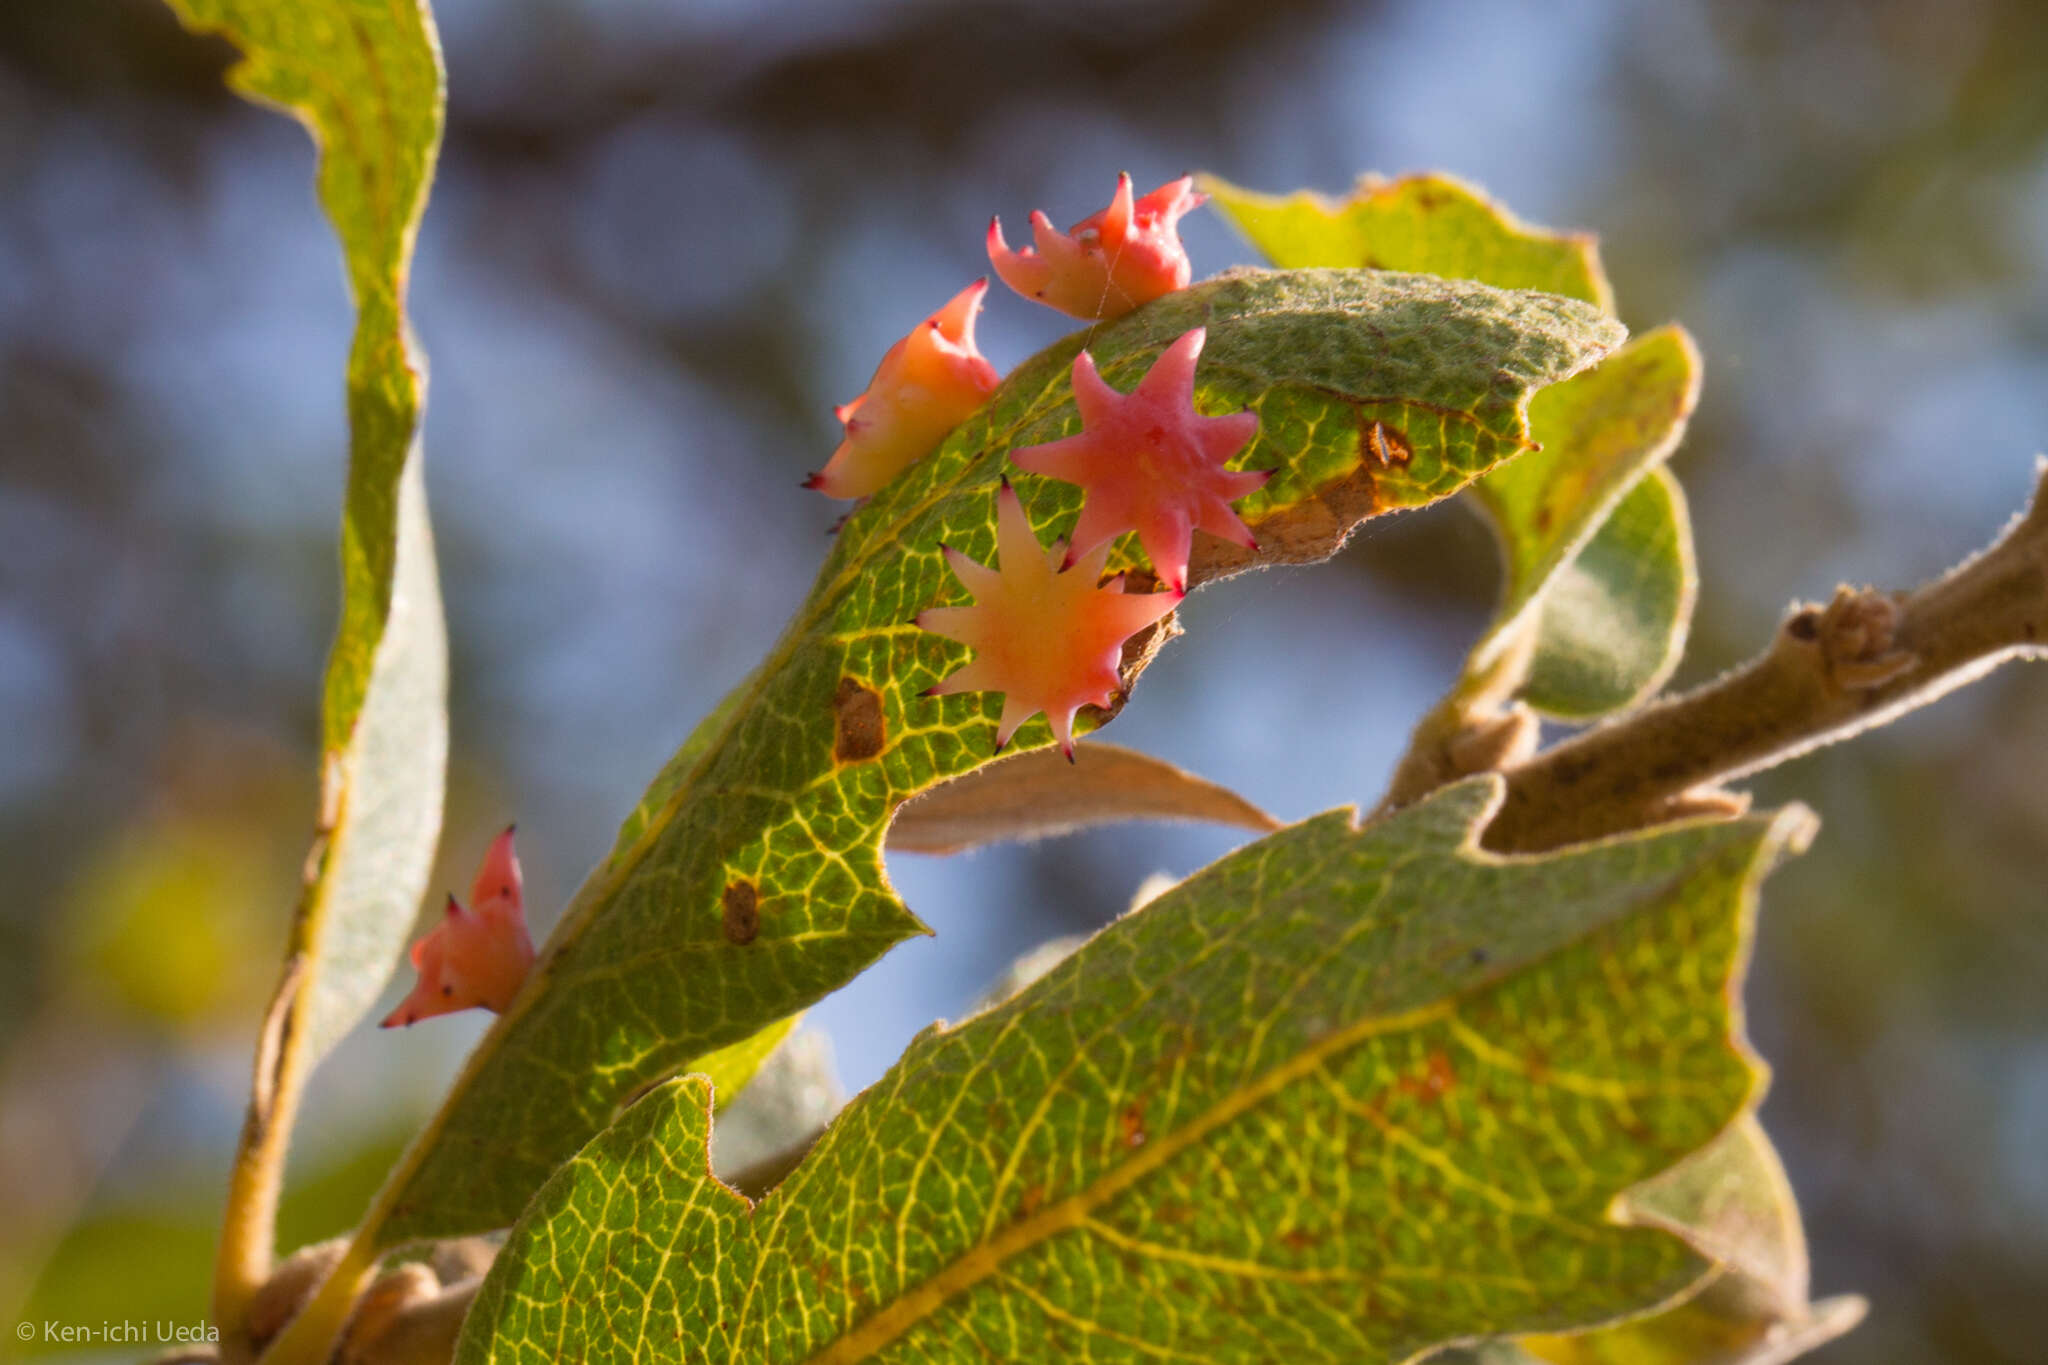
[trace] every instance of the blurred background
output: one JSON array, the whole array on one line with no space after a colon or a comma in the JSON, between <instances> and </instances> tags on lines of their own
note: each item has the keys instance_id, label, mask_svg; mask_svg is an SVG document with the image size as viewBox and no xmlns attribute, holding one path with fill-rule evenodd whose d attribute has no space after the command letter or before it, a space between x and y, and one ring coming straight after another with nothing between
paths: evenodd
<instances>
[{"instance_id":1,"label":"blurred background","mask_svg":"<svg viewBox=\"0 0 2048 1365\"><path fill-rule=\"evenodd\" d=\"M1344 190L1357 172L1445 169L1482 184L1532 221L1599 231L1626 322L1684 321L1707 356L1705 401L1674 466L1692 495L1704 587L1684 681L1706 677L1759 647L1790 597L1825 596L1839 579L1910 585L1983 543L2024 497L2048 424L2048 8L2033 0L1860 3L1070 3L1061 6L794 0L440 0L451 88L447 143L413 278L414 318L432 362L427 465L454 649L454 759L440 886L463 887L489 835L516 816L538 924L544 930L674 744L761 655L806 587L841 508L796 487L835 444L830 406L859 392L884 346L978 273L986 218L1092 213L1127 168L1143 188L1198 167L1256 188ZM183 34L156 0L0 4L0 1211L0 1317L199 1317L260 1000L272 980L313 813L318 680L334 616L348 303L300 129L222 92L228 48ZM1762 800L1808 799L1826 820L1819 845L1770 883L1750 999L1753 1034L1777 1071L1765 1114L1805 1202L1820 1292L1863 1290L1875 1309L1823 1362L2041 1362L2048 1325L2048 674L2016 667L1889 730L1767 775ZM1495 592L1490 537L1463 507L1370 524L1336 562L1205 591L1109 736L1232 784L1287 819L1376 797L1413 719L1452 677ZM891 859L903 895L936 928L815 1011L850 1086L866 1085L931 1017L957 1016L1016 953L1113 917L1150 872L1188 873L1233 844L1213 831L1139 827L953 860ZM396 1034L360 1029L316 1080L294 1157L288 1244L342 1231L482 1026L463 1017ZM998 290L981 325L982 348L1005 369L1069 327ZM1186 227L1199 276L1250 257L1211 214Z\"/></svg>"}]
</instances>

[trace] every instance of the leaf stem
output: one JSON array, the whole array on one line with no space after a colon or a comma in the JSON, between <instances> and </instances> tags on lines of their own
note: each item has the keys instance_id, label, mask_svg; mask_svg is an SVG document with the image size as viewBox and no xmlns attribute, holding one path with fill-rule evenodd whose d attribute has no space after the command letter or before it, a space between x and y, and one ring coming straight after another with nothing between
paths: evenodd
<instances>
[{"instance_id":1,"label":"leaf stem","mask_svg":"<svg viewBox=\"0 0 2048 1365\"><path fill-rule=\"evenodd\" d=\"M1448 783L1479 772L1496 770L1527 757L1534 749L1539 727L1534 712L1512 699L1526 681L1535 653L1541 614L1534 601L1504 628L1491 631L1473 650L1453 690L1419 721L1374 816L1411 803Z\"/></svg>"},{"instance_id":2,"label":"leaf stem","mask_svg":"<svg viewBox=\"0 0 2048 1365\"><path fill-rule=\"evenodd\" d=\"M275 1217L287 1148L303 1086L305 1067L293 1064L294 1051L288 1044L303 985L305 958L296 952L288 958L262 1024L253 1067L250 1097L232 1166L215 1269L212 1302L213 1320L220 1333L221 1357L230 1365L250 1359L254 1353L248 1326L249 1309L272 1270Z\"/></svg>"},{"instance_id":3,"label":"leaf stem","mask_svg":"<svg viewBox=\"0 0 2048 1365\"><path fill-rule=\"evenodd\" d=\"M353 1238L308 1304L278 1333L259 1358L267 1365L325 1365L334 1355L355 1305L381 1254L366 1237Z\"/></svg>"},{"instance_id":4,"label":"leaf stem","mask_svg":"<svg viewBox=\"0 0 2048 1365\"><path fill-rule=\"evenodd\" d=\"M1719 796L1713 788L1889 721L1980 677L2007 659L2048 657L2048 460L2042 460L2032 503L1991 546L1930 583L1900 594L1840 588L1830 605L1801 605L1786 617L1763 653L1714 682L1599 726L1505 770L1507 798L1483 839L1491 850L1532 853L1674 819Z\"/></svg>"}]
</instances>

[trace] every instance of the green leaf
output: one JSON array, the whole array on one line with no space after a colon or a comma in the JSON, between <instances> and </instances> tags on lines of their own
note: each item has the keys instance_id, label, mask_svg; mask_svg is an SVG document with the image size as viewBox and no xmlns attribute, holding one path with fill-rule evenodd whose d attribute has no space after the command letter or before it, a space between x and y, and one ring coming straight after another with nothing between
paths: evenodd
<instances>
[{"instance_id":1,"label":"green leaf","mask_svg":"<svg viewBox=\"0 0 2048 1365\"><path fill-rule=\"evenodd\" d=\"M1686 1239L1705 1256L1755 1282L1783 1306L1805 1306L1809 1284L1809 1260L1797 1202L1778 1155L1755 1116L1750 1114L1706 1147L1622 1197L1618 1216L1632 1224L1662 1227Z\"/></svg>"},{"instance_id":2,"label":"green leaf","mask_svg":"<svg viewBox=\"0 0 2048 1365\"><path fill-rule=\"evenodd\" d=\"M1476 483L1473 495L1501 537L1506 578L1495 625L1474 649L1467 674L1483 677L1526 632L1534 635L1533 659L1522 695L1541 711L1582 720L1626 707L1663 682L1681 654L1697 582L1682 491L1660 467L1681 438L1700 389L1697 351L1685 330L1674 324L1637 338L1598 367L1541 393L1531 406L1531 429L1542 448Z\"/></svg>"},{"instance_id":3,"label":"green leaf","mask_svg":"<svg viewBox=\"0 0 2048 1365\"><path fill-rule=\"evenodd\" d=\"M1000 699L989 693L926 698L923 691L969 657L965 648L915 628L910 618L933 602L967 600L940 558L942 541L986 562L993 552L995 495L1011 449L1078 430L1067 371L1084 338L1076 335L1028 361L934 454L876 495L848 520L812 592L769 659L658 780L613 856L572 901L527 988L498 1021L361 1231L378 1245L505 1226L551 1171L605 1124L632 1094L835 989L921 925L887 885L880 848L895 807L923 790L990 761ZM1364 515L1447 496L1524 446L1529 393L1580 369L1619 343L1620 326L1582 303L1421 276L1316 270L1233 273L1158 301L1084 335L1108 380L1127 387L1189 326L1209 326L1196 401L1207 412L1256 407L1263 425L1241 461L1281 471L1241 508L1266 549L1260 563L1325 556ZM1018 485L1042 540L1071 529L1081 497L1073 486L1024 476ZM1213 541L1193 571L1211 578L1249 565L1245 553ZM1020 751L1049 742L1042 719L1018 733ZM1405 452L1383 464L1364 432ZM1114 556L1119 567L1138 563L1129 544Z\"/></svg>"},{"instance_id":4,"label":"green leaf","mask_svg":"<svg viewBox=\"0 0 2048 1365\"><path fill-rule=\"evenodd\" d=\"M1663 684L1682 654L1698 582L1681 487L1668 470L1657 467L1630 488L1587 545L1555 574L1541 599L1535 651L1520 695L1539 710L1564 719L1589 720L1632 706Z\"/></svg>"},{"instance_id":5,"label":"green leaf","mask_svg":"<svg viewBox=\"0 0 2048 1365\"><path fill-rule=\"evenodd\" d=\"M272 1268L273 1216L298 1103L313 1067L364 1014L386 983L410 933L440 834L447 750L447 645L418 438L425 364L413 354L403 301L414 237L426 201L442 128L443 88L438 42L425 0L168 0L188 28L225 37L244 54L228 80L240 93L298 117L319 148L319 196L337 234L358 318L346 368L349 456L340 539L340 618L325 677L318 817L280 984L266 1013L251 1098L231 1173L212 1309L232 1355L246 1349L252 1300Z\"/></svg>"},{"instance_id":6,"label":"green leaf","mask_svg":"<svg viewBox=\"0 0 2048 1365\"><path fill-rule=\"evenodd\" d=\"M1537 651L1586 654L1589 642L1607 645L1581 671L1611 675L1603 711L1627 702L1673 663L1689 617L1693 571L1682 494L1641 493L1628 508L1633 523L1610 532L1606 525L1649 470L1661 464L1681 439L1699 391L1698 352L1684 328L1670 325L1633 340L1598 367L1542 392L1531 404L1531 430L1543 448L1495 471L1475 485L1474 496L1500 534L1506 577L1494 628L1474 651L1473 671L1484 671L1525 625L1524 614L1541 614ZM1559 600L1575 570L1609 590L1583 603ZM1618 557L1638 547L1658 561L1634 571ZM1596 564L1585 563L1595 537L1606 537ZM1567 694L1557 699L1567 714L1586 714ZM1619 615L1593 619L1581 607L1611 608Z\"/></svg>"},{"instance_id":7,"label":"green leaf","mask_svg":"<svg viewBox=\"0 0 2048 1365\"><path fill-rule=\"evenodd\" d=\"M1807 1247L1796 1200L1779 1158L1753 1114L1677 1166L1623 1196L1617 1214L1626 1222L1669 1229L1716 1263L1717 1273L1700 1293L1664 1311L1620 1325L1573 1336L1531 1336L1518 1343L1528 1359L1556 1365L1775 1365L1811 1350L1851 1329L1862 1318L1863 1301L1851 1295L1811 1304Z\"/></svg>"},{"instance_id":8,"label":"green leaf","mask_svg":"<svg viewBox=\"0 0 2048 1365\"><path fill-rule=\"evenodd\" d=\"M1759 877L1811 819L1802 812L1681 827L1532 858L1496 858L1476 846L1501 781L1463 782L1362 831L1336 811L1256 841L1125 918L1015 998L957 1027L921 1033L894 1069L841 1115L803 1164L755 1208L708 1177L704 1156L709 1089L688 1079L650 1094L549 1181L513 1230L468 1319L459 1361L542 1361L573 1339L595 1360L667 1356L767 1362L882 1360L1405 1360L1455 1338L1582 1325L1659 1304L1695 1284L1707 1264L1675 1236L1611 1220L1615 1196L1707 1143L1753 1104L1761 1077L1740 1036L1735 999Z\"/></svg>"},{"instance_id":9,"label":"green leaf","mask_svg":"<svg viewBox=\"0 0 2048 1365\"><path fill-rule=\"evenodd\" d=\"M1735 1276L1720 1276L1693 1298L1645 1319L1576 1336L1536 1338L1501 1344L1505 1349L1484 1365L1782 1365L1838 1339L1859 1324L1867 1311L1866 1301L1855 1295L1834 1296L1806 1307L1796 1318L1760 1316L1754 1290Z\"/></svg>"},{"instance_id":10,"label":"green leaf","mask_svg":"<svg viewBox=\"0 0 2048 1365\"><path fill-rule=\"evenodd\" d=\"M1522 695L1536 709L1567 719L1590 719L1627 706L1661 685L1680 655L1690 618L1695 576L1683 498L1674 481L1633 493L1681 440L1699 389L1699 353L1684 329L1670 325L1637 339L1596 368L1543 392L1531 406L1531 432L1541 448L1480 478L1473 495L1502 540L1505 583L1495 623L1473 652L1461 691L1482 692L1504 663L1533 668ZM1277 264L1290 266L1376 264L1517 288L1545 288L1613 310L1612 297L1593 238L1530 227L1461 182L1438 176L1415 176L1392 182L1368 179L1344 202L1305 193L1280 198L1255 194L1213 179L1204 182L1226 217Z\"/></svg>"},{"instance_id":11,"label":"green leaf","mask_svg":"<svg viewBox=\"0 0 2048 1365\"><path fill-rule=\"evenodd\" d=\"M756 1075L797 1026L802 1016L793 1013L698 1059L693 1066L694 1072L707 1076L727 1100L734 1098Z\"/></svg>"},{"instance_id":12,"label":"green leaf","mask_svg":"<svg viewBox=\"0 0 2048 1365\"><path fill-rule=\"evenodd\" d=\"M1621 1196L1615 1215L1625 1223L1665 1228L1690 1244L1717 1267L1698 1293L1656 1313L1573 1335L1538 1335L1498 1341L1433 1357L1444 1365L1781 1365L1847 1332L1862 1318L1865 1305L1856 1295L1809 1303L1807 1249L1796 1200L1775 1150L1752 1113L1682 1162Z\"/></svg>"},{"instance_id":13,"label":"green leaf","mask_svg":"<svg viewBox=\"0 0 2048 1365\"><path fill-rule=\"evenodd\" d=\"M1389 179L1364 175L1348 198L1337 200L1307 191L1277 197L1246 190L1214 176L1201 176L1201 186L1226 219L1277 267L1349 267L1411 271L1486 282L1502 288L1538 290L1588 302L1611 314L1614 310L1611 288L1600 264L1596 239L1587 234L1562 234L1527 225L1475 188L1446 175L1428 174Z\"/></svg>"},{"instance_id":14,"label":"green leaf","mask_svg":"<svg viewBox=\"0 0 2048 1365\"><path fill-rule=\"evenodd\" d=\"M410 346L403 298L413 242L430 183L443 121L443 84L437 39L427 7L411 0L169 0L188 28L227 37L244 55L228 78L236 91L298 117L320 148L318 183L321 200L339 237L358 316L346 374L350 453L341 537L342 589L340 621L325 679L320 832L290 950L301 962L286 1038L301 1072L356 1023L381 990L408 936L429 874L441 820L446 748L446 640L416 436L423 397L423 365Z\"/></svg>"}]
</instances>

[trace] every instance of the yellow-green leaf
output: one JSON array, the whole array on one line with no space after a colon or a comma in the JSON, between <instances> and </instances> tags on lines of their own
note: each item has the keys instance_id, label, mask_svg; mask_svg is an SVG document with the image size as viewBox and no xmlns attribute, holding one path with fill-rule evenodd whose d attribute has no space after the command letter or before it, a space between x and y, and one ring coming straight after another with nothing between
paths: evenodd
<instances>
[{"instance_id":1,"label":"yellow-green leaf","mask_svg":"<svg viewBox=\"0 0 2048 1365\"><path fill-rule=\"evenodd\" d=\"M1661 465L1682 437L1699 392L1698 352L1684 329L1673 324L1634 339L1597 368L1546 390L1531 402L1531 430L1541 447L1475 484L1474 496L1500 536L1505 567L1503 592L1494 627L1473 652L1472 671L1483 674L1523 630L1535 630L1537 656L1558 655L1551 678L1533 678L1524 695L1540 709L1580 718L1616 709L1663 680L1681 649L1690 614L1694 574L1683 497L1672 480L1646 489L1645 473ZM1628 500L1623 525L1610 525ZM1628 562L1632 551L1645 555L1640 565Z\"/></svg>"},{"instance_id":2,"label":"yellow-green leaf","mask_svg":"<svg viewBox=\"0 0 2048 1365\"><path fill-rule=\"evenodd\" d=\"M1500 535L1505 583L1494 625L1473 652L1464 688L1481 688L1507 658L1534 661L1523 695L1536 708L1564 718L1589 719L1626 706L1660 685L1679 656L1690 619L1694 570L1683 496L1668 478L1627 502L1625 524L1608 527L1634 488L1676 448L1698 397L1700 359L1689 336L1674 324L1640 337L1596 368L1541 393L1531 408L1531 433L1540 447L1478 480L1472 494ZM1373 265L1479 280L1499 287L1544 288L1612 309L1612 296L1591 237L1528 226L1469 186L1443 176L1413 176L1396 181L1364 180L1350 198L1335 202L1307 192L1279 198L1251 193L1213 178L1205 182L1226 217L1277 265Z\"/></svg>"},{"instance_id":3,"label":"yellow-green leaf","mask_svg":"<svg viewBox=\"0 0 2048 1365\"><path fill-rule=\"evenodd\" d=\"M1623 1324L1578 1335L1525 1337L1518 1345L1528 1358L1554 1365L1780 1365L1848 1331L1862 1318L1862 1300L1850 1295L1811 1304L1806 1243L1797 1203L1774 1148L1752 1114L1668 1172L1624 1195L1618 1213L1626 1222L1669 1229L1716 1263L1717 1273L1700 1293L1667 1310Z\"/></svg>"},{"instance_id":4,"label":"yellow-green leaf","mask_svg":"<svg viewBox=\"0 0 2048 1365\"><path fill-rule=\"evenodd\" d=\"M1539 710L1564 719L1591 720L1632 705L1660 687L1681 658L1698 583L1681 486L1666 468L1653 468L1624 494L1585 546L1554 574L1539 601L1534 653L1520 695Z\"/></svg>"},{"instance_id":5,"label":"yellow-green leaf","mask_svg":"<svg viewBox=\"0 0 2048 1365\"><path fill-rule=\"evenodd\" d=\"M188 27L224 36L243 53L228 79L236 91L298 117L319 147L319 196L339 239L358 318L347 366L349 461L341 531L342 609L325 680L320 831L291 948L301 963L287 1040L307 1060L320 1056L357 1021L382 989L411 929L439 835L446 750L446 641L417 437L423 394L423 364L411 347L403 300L413 241L429 188L443 124L443 88L437 36L422 0L169 0Z\"/></svg>"},{"instance_id":6,"label":"yellow-green leaf","mask_svg":"<svg viewBox=\"0 0 2048 1365\"><path fill-rule=\"evenodd\" d=\"M346 372L349 454L340 538L340 618L325 677L318 816L279 988L265 1019L257 1072L230 1182L212 1308L233 1353L246 1334L251 1297L272 1269L272 1217L299 1098L314 1065L364 1015L399 960L429 874L441 824L447 741L447 645L418 438L424 364L413 354L404 307L412 245L428 192L442 128L443 88L438 42L425 0L168 0L189 28L223 36L243 53L228 79L240 93L298 117L318 147L319 196L338 237L357 316Z\"/></svg>"},{"instance_id":7,"label":"yellow-green leaf","mask_svg":"<svg viewBox=\"0 0 2048 1365\"><path fill-rule=\"evenodd\" d=\"M459 1361L548 1361L569 1340L591 1361L666 1358L776 1362L988 1360L1401 1362L1453 1339L1590 1324L1661 1303L1695 1285L1709 1266L1677 1236L1610 1219L1616 1196L1707 1143L1750 1107L1761 1078L1740 1036L1735 1001L1758 879L1809 818L1802 812L1679 827L1532 858L1495 858L1476 844L1502 786L1491 777L1456 785L1362 832L1339 810L1258 840L1121 920L1019 995L958 1027L926 1030L889 1074L846 1109L799 1167L755 1208L707 1175L708 1087L694 1078L667 1085L627 1112L546 1184L514 1229L471 1310Z\"/></svg>"},{"instance_id":8,"label":"yellow-green leaf","mask_svg":"<svg viewBox=\"0 0 2048 1365\"><path fill-rule=\"evenodd\" d=\"M1347 267L1410 271L1483 281L1504 288L1539 290L1585 301L1612 313L1612 291L1600 263L1596 241L1590 234L1565 234L1526 224L1475 188L1444 174L1421 174L1392 179L1363 175L1349 197L1339 200L1305 190L1280 197L1249 191L1214 176L1201 176L1201 185L1229 222L1277 267Z\"/></svg>"},{"instance_id":9,"label":"yellow-green leaf","mask_svg":"<svg viewBox=\"0 0 2048 1365\"><path fill-rule=\"evenodd\" d=\"M1074 336L1027 362L938 451L875 496L848 520L810 596L768 660L661 774L612 855L573 900L526 990L500 1018L359 1234L376 1245L506 1225L536 1187L639 1090L823 996L921 926L887 885L880 848L894 809L908 798L990 761L1000 700L992 695L924 696L968 651L911 624L933 602L965 599L939 554L945 542L986 563L993 552L995 495L1011 449L1078 430L1067 371L1084 338ZM1594 361L1620 341L1619 325L1579 302L1434 278L1371 271L1237 272L1160 300L1084 335L1109 382L1129 386L1174 338L1196 324L1210 328L1195 399L1205 412L1256 408L1262 427L1240 462L1280 472L1240 507L1273 558L1326 555L1363 515L1447 496L1525 445L1528 395ZM1070 485L1025 476L1017 484L1043 541L1071 530L1081 495ZM1241 557L1197 559L1196 572L1213 578L1245 564ZM1013 741L1023 751L1049 742L1043 721L1032 721ZM1382 461L1367 434L1402 447L1399 460ZM1141 562L1125 544L1115 566Z\"/></svg>"}]
</instances>

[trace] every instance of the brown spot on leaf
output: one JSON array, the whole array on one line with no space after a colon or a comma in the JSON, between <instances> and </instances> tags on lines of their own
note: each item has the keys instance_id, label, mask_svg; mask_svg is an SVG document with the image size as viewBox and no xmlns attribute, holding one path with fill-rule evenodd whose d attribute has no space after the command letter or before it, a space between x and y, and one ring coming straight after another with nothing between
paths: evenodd
<instances>
[{"instance_id":1,"label":"brown spot on leaf","mask_svg":"<svg viewBox=\"0 0 2048 1365\"><path fill-rule=\"evenodd\" d=\"M849 675L841 679L833 699L835 726L835 758L842 762L862 761L879 755L886 746L886 730L879 693Z\"/></svg>"},{"instance_id":2,"label":"brown spot on leaf","mask_svg":"<svg viewBox=\"0 0 2048 1365\"><path fill-rule=\"evenodd\" d=\"M757 889L751 881L741 880L728 884L723 895L723 930L728 942L740 945L751 943L758 935L760 920Z\"/></svg>"},{"instance_id":3,"label":"brown spot on leaf","mask_svg":"<svg viewBox=\"0 0 2048 1365\"><path fill-rule=\"evenodd\" d=\"M1413 448L1403 431L1370 414L1387 408L1383 403L1349 403L1356 416L1358 462L1351 470L1307 495L1247 522L1259 548L1253 551L1206 535L1196 537L1191 552L1188 582L1191 587L1257 567L1318 562L1334 554L1357 525L1387 508L1377 488L1377 476L1387 468L1405 466L1413 459Z\"/></svg>"},{"instance_id":4,"label":"brown spot on leaf","mask_svg":"<svg viewBox=\"0 0 2048 1365\"><path fill-rule=\"evenodd\" d=\"M1318 562L1334 554L1357 524L1382 510L1371 462L1364 462L1305 499L1248 524L1260 547L1256 552L1208 536L1196 537L1190 557L1189 583L1191 587L1257 567Z\"/></svg>"},{"instance_id":5,"label":"brown spot on leaf","mask_svg":"<svg viewBox=\"0 0 2048 1365\"><path fill-rule=\"evenodd\" d=\"M1360 430L1360 457L1362 461L1368 461L1383 469L1406 467L1413 459L1413 448L1404 433L1381 420L1371 419L1362 423Z\"/></svg>"},{"instance_id":6,"label":"brown spot on leaf","mask_svg":"<svg viewBox=\"0 0 2048 1365\"><path fill-rule=\"evenodd\" d=\"M1438 1103L1455 1083L1455 1075L1451 1072L1448 1059L1441 1052L1433 1052L1429 1057L1427 1067L1421 1076L1403 1075L1397 1083L1399 1090L1405 1095L1421 1103L1428 1104Z\"/></svg>"},{"instance_id":7,"label":"brown spot on leaf","mask_svg":"<svg viewBox=\"0 0 2048 1365\"><path fill-rule=\"evenodd\" d=\"M1303 1250L1318 1244L1320 1240L1316 1235L1299 1228L1293 1228L1282 1234L1279 1239L1282 1244L1293 1250Z\"/></svg>"},{"instance_id":8,"label":"brown spot on leaf","mask_svg":"<svg viewBox=\"0 0 2048 1365\"><path fill-rule=\"evenodd\" d=\"M1128 1148L1135 1149L1143 1146L1147 1140L1143 1111L1141 1103L1134 1101L1121 1112L1120 1121L1123 1142Z\"/></svg>"},{"instance_id":9,"label":"brown spot on leaf","mask_svg":"<svg viewBox=\"0 0 2048 1365\"><path fill-rule=\"evenodd\" d=\"M1034 1183L1023 1191L1020 1201L1020 1212L1022 1216L1028 1217L1036 1213L1043 1203L1046 1191L1042 1184Z\"/></svg>"}]
</instances>

